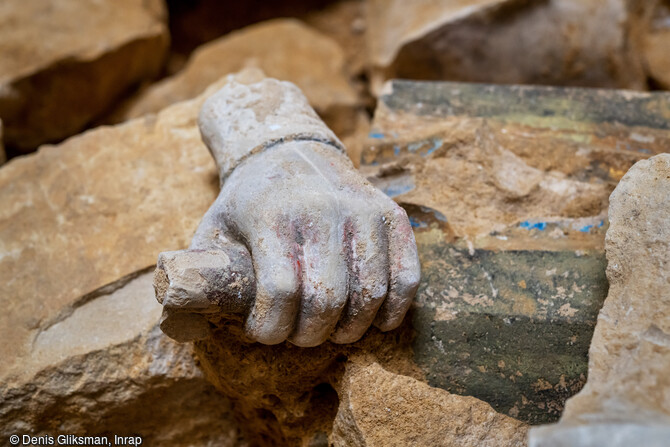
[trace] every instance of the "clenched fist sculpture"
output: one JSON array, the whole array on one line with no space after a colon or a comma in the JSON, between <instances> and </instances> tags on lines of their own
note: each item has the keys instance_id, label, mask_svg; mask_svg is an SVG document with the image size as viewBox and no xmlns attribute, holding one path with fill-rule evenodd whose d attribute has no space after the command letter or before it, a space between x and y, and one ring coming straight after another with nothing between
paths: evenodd
<instances>
[{"instance_id":1,"label":"clenched fist sculpture","mask_svg":"<svg viewBox=\"0 0 670 447\"><path fill-rule=\"evenodd\" d=\"M329 339L337 344L358 341L372 323L383 331L395 329L401 322L415 294L420 276L420 268L414 236L405 211L360 175L344 152L342 144L318 117L298 88L290 83L268 79L248 86L232 81L208 99L200 111L199 124L202 137L216 161L221 181L220 194L200 223L189 249L160 253L154 281L157 298L165 308L161 328L170 336L183 342L208 336L209 321L227 314L239 314L244 318L246 335L251 339L266 344L276 344L288 340L298 346L315 346Z\"/></svg>"}]
</instances>

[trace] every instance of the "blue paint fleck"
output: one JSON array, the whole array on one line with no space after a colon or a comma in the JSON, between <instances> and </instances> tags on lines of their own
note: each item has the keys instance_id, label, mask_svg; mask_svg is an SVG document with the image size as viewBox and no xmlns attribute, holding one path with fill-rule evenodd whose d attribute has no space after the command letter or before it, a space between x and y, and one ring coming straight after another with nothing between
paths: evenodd
<instances>
[{"instance_id":1,"label":"blue paint fleck","mask_svg":"<svg viewBox=\"0 0 670 447\"><path fill-rule=\"evenodd\" d=\"M394 155L396 155L396 156L400 154L400 147L396 145L394 147Z\"/></svg>"},{"instance_id":2,"label":"blue paint fleck","mask_svg":"<svg viewBox=\"0 0 670 447\"><path fill-rule=\"evenodd\" d=\"M417 221L414 217L410 216L409 215L409 220L412 228L422 228L427 227L427 224L426 223Z\"/></svg>"},{"instance_id":3,"label":"blue paint fleck","mask_svg":"<svg viewBox=\"0 0 670 447\"><path fill-rule=\"evenodd\" d=\"M425 155L429 155L436 150L441 147L442 147L443 143L443 140L439 138L435 138L431 141L433 141L433 145L431 147L426 153Z\"/></svg>"},{"instance_id":4,"label":"blue paint fleck","mask_svg":"<svg viewBox=\"0 0 670 447\"><path fill-rule=\"evenodd\" d=\"M370 134L369 132L369 137L372 138L377 139L381 139L385 138L385 135L383 133L371 132Z\"/></svg>"},{"instance_id":5,"label":"blue paint fleck","mask_svg":"<svg viewBox=\"0 0 670 447\"><path fill-rule=\"evenodd\" d=\"M535 222L525 221L519 224L520 228L525 228L529 230L536 229L543 231L546 229L547 223L545 222Z\"/></svg>"},{"instance_id":6,"label":"blue paint fleck","mask_svg":"<svg viewBox=\"0 0 670 447\"><path fill-rule=\"evenodd\" d=\"M394 197L405 193L414 189L414 185L392 185L383 189L383 192L390 197Z\"/></svg>"},{"instance_id":7,"label":"blue paint fleck","mask_svg":"<svg viewBox=\"0 0 670 447\"><path fill-rule=\"evenodd\" d=\"M422 147L424 143L422 142L416 142L418 143L413 143L408 145L408 150L411 152L415 152Z\"/></svg>"},{"instance_id":8,"label":"blue paint fleck","mask_svg":"<svg viewBox=\"0 0 670 447\"><path fill-rule=\"evenodd\" d=\"M593 226L594 225L586 225L584 226L578 230L578 231L586 233L590 231Z\"/></svg>"},{"instance_id":9,"label":"blue paint fleck","mask_svg":"<svg viewBox=\"0 0 670 447\"><path fill-rule=\"evenodd\" d=\"M590 231L593 228L599 228L604 226L604 220L600 220L600 221L597 225L595 224L589 224L584 226L578 230L578 231L586 233Z\"/></svg>"},{"instance_id":10,"label":"blue paint fleck","mask_svg":"<svg viewBox=\"0 0 670 447\"><path fill-rule=\"evenodd\" d=\"M431 208L423 206L420 206L420 210L424 213L428 214L432 214L436 219L443 222L447 222L447 217L443 214Z\"/></svg>"}]
</instances>

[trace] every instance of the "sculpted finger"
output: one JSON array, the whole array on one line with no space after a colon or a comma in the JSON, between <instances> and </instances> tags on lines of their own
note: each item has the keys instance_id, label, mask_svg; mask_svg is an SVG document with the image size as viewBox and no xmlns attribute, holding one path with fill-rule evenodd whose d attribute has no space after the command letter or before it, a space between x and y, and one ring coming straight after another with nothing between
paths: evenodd
<instances>
[{"instance_id":1,"label":"sculpted finger","mask_svg":"<svg viewBox=\"0 0 670 447\"><path fill-rule=\"evenodd\" d=\"M339 317L346 302L347 286L347 269L342 244L343 227L337 225L338 215L323 215L321 227L317 228L312 222L306 224L301 235L304 241L301 260L302 272L302 288L300 308L294 331L289 340L296 345L306 347L315 346L325 341L334 329Z\"/></svg>"},{"instance_id":2,"label":"sculpted finger","mask_svg":"<svg viewBox=\"0 0 670 447\"><path fill-rule=\"evenodd\" d=\"M414 235L407 215L403 208L394 203L394 208L387 221L389 248L389 259L390 277L388 297L379 310L374 322L375 326L384 331L392 330L400 325L417 291L420 279L420 264Z\"/></svg>"},{"instance_id":3,"label":"sculpted finger","mask_svg":"<svg viewBox=\"0 0 670 447\"><path fill-rule=\"evenodd\" d=\"M300 266L296 251L296 244L289 237L278 237L274 234L261 233L266 237L257 237L250 241L254 268L256 279L256 298L246 321L245 328L246 334L252 339L265 344L276 344L285 340L293 330L296 313L298 309L300 297Z\"/></svg>"},{"instance_id":4,"label":"sculpted finger","mask_svg":"<svg viewBox=\"0 0 670 447\"><path fill-rule=\"evenodd\" d=\"M368 220L357 222L348 232L350 238L348 242L349 274L349 296L335 331L331 336L331 340L336 343L351 343L360 339L372 323L379 308L387 295L388 281L388 240L381 214L374 213Z\"/></svg>"}]
</instances>

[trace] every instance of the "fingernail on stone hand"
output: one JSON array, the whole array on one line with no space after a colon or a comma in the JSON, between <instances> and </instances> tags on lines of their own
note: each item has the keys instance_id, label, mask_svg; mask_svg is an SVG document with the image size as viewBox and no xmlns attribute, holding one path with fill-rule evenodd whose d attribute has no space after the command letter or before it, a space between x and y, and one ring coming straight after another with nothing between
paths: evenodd
<instances>
[{"instance_id":1,"label":"fingernail on stone hand","mask_svg":"<svg viewBox=\"0 0 670 447\"><path fill-rule=\"evenodd\" d=\"M230 82L205 102L198 117L201 134L219 168L221 190L218 198L204 217L188 250L161 253L156 271L155 285L157 297L164 307L163 331L182 342L207 336L207 316L221 314L241 314L245 320L245 333L253 340L267 344L276 344L287 340L299 346L316 346L329 339L336 343L350 343L359 340L372 323L385 332L400 325L418 287L420 267L413 233L405 211L360 176L346 155L340 142L318 117L298 88L291 83L267 79L251 86Z\"/></svg>"}]
</instances>

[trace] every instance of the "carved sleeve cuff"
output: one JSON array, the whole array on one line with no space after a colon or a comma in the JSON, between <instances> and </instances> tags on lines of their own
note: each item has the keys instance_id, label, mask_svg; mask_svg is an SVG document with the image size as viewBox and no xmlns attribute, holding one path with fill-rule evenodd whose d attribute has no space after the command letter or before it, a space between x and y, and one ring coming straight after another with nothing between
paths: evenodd
<instances>
[{"instance_id":1,"label":"carved sleeve cuff","mask_svg":"<svg viewBox=\"0 0 670 447\"><path fill-rule=\"evenodd\" d=\"M222 184L234 169L244 160L250 156L282 143L290 141L317 141L331 146L340 152L345 153L344 147L335 135L316 114L300 90L293 84L272 79L266 79L255 84L246 85L235 82L230 83L206 100L200 112L199 121L200 129L203 140L209 148L216 162Z\"/></svg>"}]
</instances>

